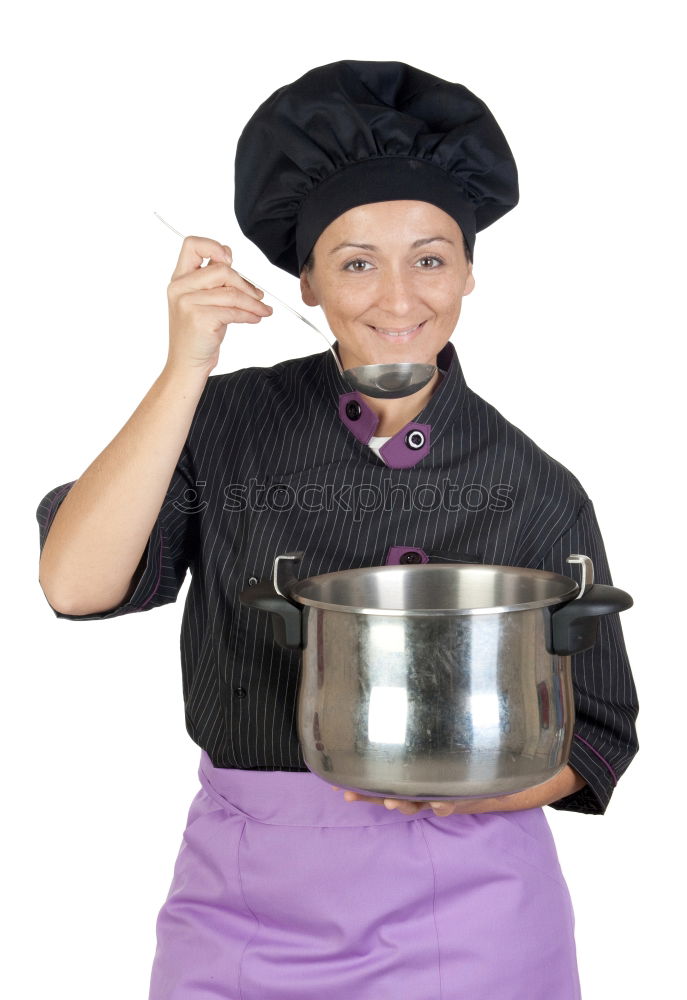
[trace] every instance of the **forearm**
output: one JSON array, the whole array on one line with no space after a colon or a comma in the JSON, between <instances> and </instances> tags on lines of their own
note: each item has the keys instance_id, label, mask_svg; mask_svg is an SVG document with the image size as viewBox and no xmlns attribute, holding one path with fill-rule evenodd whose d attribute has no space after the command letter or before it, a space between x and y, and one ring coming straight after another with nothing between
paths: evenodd
<instances>
[{"instance_id":1,"label":"forearm","mask_svg":"<svg viewBox=\"0 0 687 1000\"><path fill-rule=\"evenodd\" d=\"M51 606L67 614L86 614L114 607L127 595L185 442L208 375L179 372L165 369L120 432L74 484L57 511L42 550L39 569L39 582Z\"/></svg>"},{"instance_id":2,"label":"forearm","mask_svg":"<svg viewBox=\"0 0 687 1000\"><path fill-rule=\"evenodd\" d=\"M545 783L518 793L481 800L481 805L477 807L477 800L470 800L473 805L468 811L473 812L508 811L524 810L543 806L572 794L582 788L586 783L585 779L568 764L560 773Z\"/></svg>"}]
</instances>

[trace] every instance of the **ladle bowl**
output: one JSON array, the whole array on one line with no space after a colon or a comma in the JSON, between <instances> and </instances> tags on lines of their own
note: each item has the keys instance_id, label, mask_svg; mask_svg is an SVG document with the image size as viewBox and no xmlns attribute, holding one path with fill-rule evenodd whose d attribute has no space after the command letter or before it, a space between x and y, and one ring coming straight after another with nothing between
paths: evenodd
<instances>
[{"instance_id":1,"label":"ladle bowl","mask_svg":"<svg viewBox=\"0 0 687 1000\"><path fill-rule=\"evenodd\" d=\"M437 370L435 365L422 363L398 362L365 365L347 369L342 373L354 390L373 398L400 398L414 394L429 382Z\"/></svg>"}]
</instances>

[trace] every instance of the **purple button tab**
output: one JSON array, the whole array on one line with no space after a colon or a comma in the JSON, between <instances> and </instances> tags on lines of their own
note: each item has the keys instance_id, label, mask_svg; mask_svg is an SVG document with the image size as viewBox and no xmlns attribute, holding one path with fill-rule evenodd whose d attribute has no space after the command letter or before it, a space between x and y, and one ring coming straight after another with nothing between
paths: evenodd
<instances>
[{"instance_id":1,"label":"purple button tab","mask_svg":"<svg viewBox=\"0 0 687 1000\"><path fill-rule=\"evenodd\" d=\"M379 419L372 409L366 404L362 396L357 391L339 395L339 417L363 445L368 443L379 423ZM360 416L356 419L351 419L346 412L347 404L352 401L356 401L360 408Z\"/></svg>"},{"instance_id":2,"label":"purple button tab","mask_svg":"<svg viewBox=\"0 0 687 1000\"><path fill-rule=\"evenodd\" d=\"M410 422L380 448L380 454L388 466L395 468L411 468L429 454L431 425Z\"/></svg>"}]
</instances>

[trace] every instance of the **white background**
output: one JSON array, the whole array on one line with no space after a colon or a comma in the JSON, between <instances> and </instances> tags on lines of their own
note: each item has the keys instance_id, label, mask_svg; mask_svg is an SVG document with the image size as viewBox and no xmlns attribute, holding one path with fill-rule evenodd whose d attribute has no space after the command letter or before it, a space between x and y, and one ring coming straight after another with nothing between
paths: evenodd
<instances>
[{"instance_id":1,"label":"white background","mask_svg":"<svg viewBox=\"0 0 687 1000\"><path fill-rule=\"evenodd\" d=\"M467 86L489 104L511 145L520 172L521 204L476 239L475 284L453 337L468 383L577 476L594 501L615 581L636 599L622 620L640 699L640 750L602 817L546 810L575 907L579 968L585 1000L675 995L683 973L684 739L685 720L682 495L684 448L680 428L684 398L684 95L676 3L450 3L246 4L206 3L29 4L5 15L1 67L6 140L2 187L3 421L6 432L3 717L3 898L10 920L2 987L15 1000L67 991L74 1000L146 1000L158 910L165 899L196 781L200 750L185 733L179 659L179 629L188 579L176 604L106 622L71 622L55 618L39 588L36 507L48 489L79 477L122 427L162 369L167 351L166 289L182 242L153 216L154 209L183 233L208 236L232 246L236 267L300 309L297 280L275 268L242 236L233 216L233 158L236 139L249 115L271 92L315 66L343 58L401 60ZM228 328L216 374L324 349L316 334L278 307L269 321Z\"/></svg>"}]
</instances>

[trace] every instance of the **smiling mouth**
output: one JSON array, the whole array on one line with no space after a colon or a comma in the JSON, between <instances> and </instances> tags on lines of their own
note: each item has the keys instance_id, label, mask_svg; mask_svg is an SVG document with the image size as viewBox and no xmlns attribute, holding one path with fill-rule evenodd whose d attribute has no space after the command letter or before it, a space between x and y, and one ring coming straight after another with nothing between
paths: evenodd
<instances>
[{"instance_id":1,"label":"smiling mouth","mask_svg":"<svg viewBox=\"0 0 687 1000\"><path fill-rule=\"evenodd\" d=\"M401 338L409 336L421 329L427 321L424 321L414 326L400 330L396 330L380 328L374 326L370 327L376 332L382 335L395 338Z\"/></svg>"}]
</instances>

